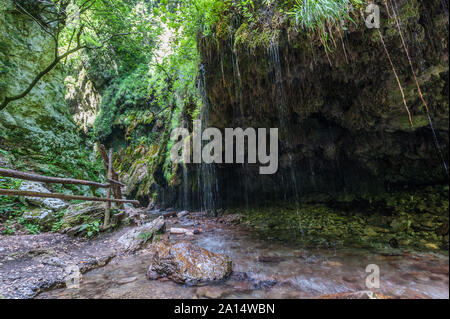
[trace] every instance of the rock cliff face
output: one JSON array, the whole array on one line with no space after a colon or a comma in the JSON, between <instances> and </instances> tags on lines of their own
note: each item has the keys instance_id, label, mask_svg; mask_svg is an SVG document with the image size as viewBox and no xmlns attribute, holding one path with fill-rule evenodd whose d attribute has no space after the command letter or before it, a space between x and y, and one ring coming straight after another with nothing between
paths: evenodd
<instances>
[{"instance_id":1,"label":"rock cliff face","mask_svg":"<svg viewBox=\"0 0 450 319\"><path fill-rule=\"evenodd\" d=\"M444 183L447 177L442 160L448 161L448 121L449 117L448 74L448 9L439 1L397 1L401 26L417 77L429 107L433 130L418 93L394 18L382 10L380 30L405 92L407 104L412 113L413 126L410 125L397 83L377 30L365 28L363 21L349 27L342 37L336 34L332 51L326 54L319 41L313 42L291 28L283 27L278 30L279 36L266 47L256 46L254 50L242 49L236 38L245 38L247 30L244 24L232 24L232 32L213 43L206 40L201 42L200 51L202 55L206 96L209 101L209 126L223 129L227 127L280 128L280 166L276 175L258 175L258 165L217 165L213 183L217 183L220 195L217 201L223 205L249 202L253 203L277 199L293 198L297 188L299 195L351 193L379 193L400 187ZM194 178L190 178L190 189L196 189Z\"/></svg>"},{"instance_id":2,"label":"rock cliff face","mask_svg":"<svg viewBox=\"0 0 450 319\"><path fill-rule=\"evenodd\" d=\"M9 155L16 166L20 164L27 168L31 167L45 172L54 170L51 165L65 170L74 165L79 157L80 140L75 123L69 113L65 100L64 74L61 67L57 67L42 79L25 98L11 103L5 109L0 112L0 146L9 150ZM54 51L54 43L50 35L46 33L29 17L18 12L10 0L0 2L0 23L2 27L0 31L0 98L20 93L24 90L37 74L52 62Z\"/></svg>"}]
</instances>

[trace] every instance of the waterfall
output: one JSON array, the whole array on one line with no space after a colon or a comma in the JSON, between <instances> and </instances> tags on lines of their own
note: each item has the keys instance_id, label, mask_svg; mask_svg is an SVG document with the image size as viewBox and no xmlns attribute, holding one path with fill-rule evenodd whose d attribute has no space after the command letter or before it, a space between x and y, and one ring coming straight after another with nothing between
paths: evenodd
<instances>
[{"instance_id":1,"label":"waterfall","mask_svg":"<svg viewBox=\"0 0 450 319\"><path fill-rule=\"evenodd\" d=\"M241 75L239 65L238 57L234 49L232 49L231 53L233 73L233 79L235 91L235 99L239 106L239 115L241 123L245 124L245 117L243 105L242 84ZM248 165L245 161L242 163L243 177L243 194L245 202L246 208L249 209L249 200L248 189L249 185L248 178ZM233 45L234 41L234 36L230 39L232 40L231 44ZM236 119L233 119L235 123Z\"/></svg>"},{"instance_id":2,"label":"waterfall","mask_svg":"<svg viewBox=\"0 0 450 319\"><path fill-rule=\"evenodd\" d=\"M427 112L427 115L429 123L432 133L435 145L442 162L443 166L448 179L449 174L448 169L448 167L444 156L439 142L437 136L432 120L432 119L429 112Z\"/></svg>"},{"instance_id":3,"label":"waterfall","mask_svg":"<svg viewBox=\"0 0 450 319\"><path fill-rule=\"evenodd\" d=\"M291 135L291 131L285 98L283 83L283 79L279 51L279 47L277 43L271 42L271 43L268 49L268 54L272 63L274 74L274 79L276 87L276 93L275 100L279 116L279 123L281 135L285 137L285 144L289 162L290 173L294 192L297 214L299 213L300 205L300 201L296 175L295 172L293 156L288 145L290 145L289 138ZM300 229L302 232L302 228L300 224Z\"/></svg>"},{"instance_id":4,"label":"waterfall","mask_svg":"<svg viewBox=\"0 0 450 319\"><path fill-rule=\"evenodd\" d=\"M188 190L188 178L187 167L186 163L183 163L183 191L184 209L189 209L190 205L189 207Z\"/></svg>"},{"instance_id":5,"label":"waterfall","mask_svg":"<svg viewBox=\"0 0 450 319\"><path fill-rule=\"evenodd\" d=\"M190 208L189 199L189 180L187 162L186 164L183 160L182 164L183 176L183 195L182 197L180 196L183 200L182 204L184 209L188 209ZM184 118L183 118L181 122L181 127L188 129L188 124ZM185 144L184 147L188 147L190 146ZM186 141L183 142L186 143ZM180 201L181 203L181 198Z\"/></svg>"},{"instance_id":6,"label":"waterfall","mask_svg":"<svg viewBox=\"0 0 450 319\"><path fill-rule=\"evenodd\" d=\"M244 184L243 182L244 188L244 197L247 210L249 207L249 205L248 186L248 167L246 163L242 163L242 168L244 171Z\"/></svg>"},{"instance_id":7,"label":"waterfall","mask_svg":"<svg viewBox=\"0 0 450 319\"><path fill-rule=\"evenodd\" d=\"M215 163L207 164L202 161L200 165L198 177L197 181L198 183L199 201L201 205L201 211L206 212L209 210L215 210L218 205L217 201L219 192L219 188ZM206 80L205 73L206 71L204 65L201 65L199 74L200 76L198 82L198 90L203 102L203 106L200 113L202 129L208 127L209 121L210 104L206 89ZM202 140L202 149L206 143Z\"/></svg>"}]
</instances>

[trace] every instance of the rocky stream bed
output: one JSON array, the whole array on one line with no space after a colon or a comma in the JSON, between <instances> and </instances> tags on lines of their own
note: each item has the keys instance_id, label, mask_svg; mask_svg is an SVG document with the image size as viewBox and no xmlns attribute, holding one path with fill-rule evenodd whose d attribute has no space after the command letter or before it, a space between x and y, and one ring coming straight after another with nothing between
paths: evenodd
<instances>
[{"instance_id":1,"label":"rocky stream bed","mask_svg":"<svg viewBox=\"0 0 450 319\"><path fill-rule=\"evenodd\" d=\"M246 225L237 223L236 215L220 217L205 217L200 213L192 213L180 218L172 217L165 220L166 233L153 236L152 243L131 250L123 244L123 239L136 232L137 226L124 227L115 232L103 234L95 239L87 240L75 239L59 234L45 234L29 236L0 237L0 294L5 298L164 298L291 298L344 297L368 297L366 283L366 267L372 263L380 268L380 289L370 289L380 296L396 298L449 298L449 258L442 251L433 253L402 250L383 251L358 248L337 249L302 247L297 244L266 240ZM223 280L189 281L202 257L207 263L216 258L213 268L225 261L223 272L215 279L223 275ZM76 264L83 273L79 288L66 289L65 268L68 264ZM174 227L201 231L197 234L169 234L169 229ZM164 255L164 250L174 251L174 247L187 254L186 259ZM148 212L149 216L154 222L162 219L157 212ZM232 273L227 269L227 255L232 261ZM150 265L159 272L159 276L152 276Z\"/></svg>"}]
</instances>

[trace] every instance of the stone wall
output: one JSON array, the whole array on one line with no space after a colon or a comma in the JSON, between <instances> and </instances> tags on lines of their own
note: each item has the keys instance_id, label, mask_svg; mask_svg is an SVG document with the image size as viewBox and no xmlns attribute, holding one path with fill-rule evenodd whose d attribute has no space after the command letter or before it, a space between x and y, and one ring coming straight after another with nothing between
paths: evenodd
<instances>
[{"instance_id":1,"label":"stone wall","mask_svg":"<svg viewBox=\"0 0 450 319\"><path fill-rule=\"evenodd\" d=\"M280 169L276 175L262 176L257 173L259 165L218 165L216 170L221 204L258 203L267 200L292 198L296 188L302 196L315 194L327 198L333 194L379 193L399 188L445 183L447 178L428 118L421 101L393 17L388 17L382 7L381 31L400 78L413 119L414 126L410 125L396 80L376 30L365 28L361 20L356 26L351 25L341 38L336 34L327 57L320 41L308 38L291 27L281 27L278 39L268 46L249 50L247 46L234 45L240 25L234 25L231 36L214 41L202 40L200 49L204 65L207 96L210 102L210 126L222 129L226 127L280 127ZM425 98L430 108L430 114L443 156L448 163L448 121L449 117L448 90L448 11L440 1L397 1L402 30ZM191 181L191 189L195 189L195 181Z\"/></svg>"},{"instance_id":2,"label":"stone wall","mask_svg":"<svg viewBox=\"0 0 450 319\"><path fill-rule=\"evenodd\" d=\"M44 171L54 170L48 164L58 167L66 166L63 170L78 165L77 160L80 156L81 140L65 100L64 74L61 65L57 67L43 77L26 97L10 103L5 110L0 111L0 146L8 150L9 156L16 166ZM10 0L2 0L0 10L0 76L0 98L17 94L23 91L39 72L45 68L54 60L54 42L51 36L43 31L31 18L17 11Z\"/></svg>"}]
</instances>

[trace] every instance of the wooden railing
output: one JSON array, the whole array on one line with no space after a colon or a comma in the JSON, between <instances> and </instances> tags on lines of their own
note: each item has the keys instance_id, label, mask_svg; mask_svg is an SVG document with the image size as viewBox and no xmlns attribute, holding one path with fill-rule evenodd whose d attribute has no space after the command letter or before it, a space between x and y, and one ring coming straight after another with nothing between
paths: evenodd
<instances>
[{"instance_id":1,"label":"wooden railing","mask_svg":"<svg viewBox=\"0 0 450 319\"><path fill-rule=\"evenodd\" d=\"M48 193L29 191L10 189L0 189L0 195L7 196L22 196L48 198L56 198L66 200L77 200L105 202L106 204L104 223L104 228L108 228L110 221L111 207L111 203L118 203L122 209L125 202L135 205L139 205L139 201L122 199L122 193L121 188L126 185L119 181L118 175L115 171L112 164L112 150L111 148L108 155L105 148L103 145L99 145L100 153L104 161L105 168L107 172L107 179L108 183L104 184L91 181L68 178L49 177L36 174L22 172L17 170L5 169L0 168L0 176L52 184L66 184L90 186L96 188L107 188L107 197L95 197L75 195L71 195L56 193Z\"/></svg>"}]
</instances>

